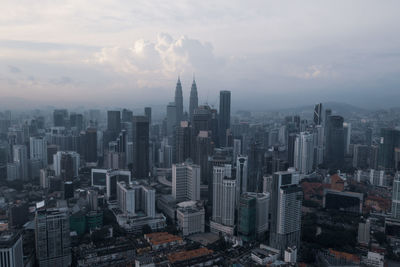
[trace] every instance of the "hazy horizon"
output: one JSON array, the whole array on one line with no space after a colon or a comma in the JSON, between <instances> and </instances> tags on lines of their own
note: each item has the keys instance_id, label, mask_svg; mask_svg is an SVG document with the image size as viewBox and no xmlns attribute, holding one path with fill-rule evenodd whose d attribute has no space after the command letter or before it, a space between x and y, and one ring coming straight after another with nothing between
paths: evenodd
<instances>
[{"instance_id":1,"label":"hazy horizon","mask_svg":"<svg viewBox=\"0 0 400 267\"><path fill-rule=\"evenodd\" d=\"M218 106L218 90L232 90L232 107L243 109L249 106L253 109L264 110L309 105L319 102L340 102L370 109L396 107L400 96L400 18L397 13L400 7L399 1L334 1L328 2L250 1L245 3L226 1L204 1L199 3L180 1L167 2L157 1L98 1L94 4L88 1L18 1L4 1L0 21L0 106L61 106L65 107L88 106L119 106L123 107L157 105L164 105L172 101L177 77L181 77L184 99L187 106L192 79L195 74L199 95L199 102Z\"/></svg>"}]
</instances>

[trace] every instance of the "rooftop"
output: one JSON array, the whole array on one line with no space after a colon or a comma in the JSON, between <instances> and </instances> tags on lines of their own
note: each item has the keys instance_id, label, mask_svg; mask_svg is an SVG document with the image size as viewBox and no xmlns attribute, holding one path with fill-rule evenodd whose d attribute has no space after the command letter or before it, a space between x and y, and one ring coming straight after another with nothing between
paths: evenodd
<instances>
[{"instance_id":1,"label":"rooftop","mask_svg":"<svg viewBox=\"0 0 400 267\"><path fill-rule=\"evenodd\" d=\"M204 247L201 248L188 251L183 251L172 253L168 255L168 260L172 263L189 260L195 258L201 257L213 253L213 251L208 249Z\"/></svg>"}]
</instances>

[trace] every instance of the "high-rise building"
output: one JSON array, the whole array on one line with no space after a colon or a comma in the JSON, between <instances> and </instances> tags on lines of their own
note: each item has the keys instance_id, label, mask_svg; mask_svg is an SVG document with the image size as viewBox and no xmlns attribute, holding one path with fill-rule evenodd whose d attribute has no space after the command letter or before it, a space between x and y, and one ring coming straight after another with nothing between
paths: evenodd
<instances>
[{"instance_id":1,"label":"high-rise building","mask_svg":"<svg viewBox=\"0 0 400 267\"><path fill-rule=\"evenodd\" d=\"M351 127L351 123L343 123L344 137L344 149L346 154L350 154L351 150L350 152L351 135L351 131L352 129Z\"/></svg>"},{"instance_id":2,"label":"high-rise building","mask_svg":"<svg viewBox=\"0 0 400 267\"><path fill-rule=\"evenodd\" d=\"M178 79L175 91L175 96L176 114L176 122L179 123L183 118L183 102L182 87L180 79L180 77L178 77Z\"/></svg>"},{"instance_id":3,"label":"high-rise building","mask_svg":"<svg viewBox=\"0 0 400 267\"><path fill-rule=\"evenodd\" d=\"M149 123L148 119L144 116L133 116L133 143L134 147L133 148L134 153L133 160L133 173L135 178L139 179L148 178L150 169L149 162Z\"/></svg>"},{"instance_id":4,"label":"high-rise building","mask_svg":"<svg viewBox=\"0 0 400 267\"><path fill-rule=\"evenodd\" d=\"M299 179L299 174L291 171L286 171L284 172L277 172L273 174L271 189L271 197L270 212L271 216L270 233L270 245L275 248L280 250L282 255L285 249L293 246L300 247L301 220L302 190L298 185Z\"/></svg>"},{"instance_id":5,"label":"high-rise building","mask_svg":"<svg viewBox=\"0 0 400 267\"><path fill-rule=\"evenodd\" d=\"M117 201L120 209L126 214L130 216L138 214L143 213L148 217L155 217L156 214L155 209L155 191L153 188L141 185L131 185L123 181L119 181L121 182L117 182Z\"/></svg>"},{"instance_id":6,"label":"high-rise building","mask_svg":"<svg viewBox=\"0 0 400 267\"><path fill-rule=\"evenodd\" d=\"M85 150L84 148L85 156L85 161L88 162L97 162L97 139L98 141L97 133L97 129L95 128L88 128L86 129L85 138Z\"/></svg>"},{"instance_id":7,"label":"high-rise building","mask_svg":"<svg viewBox=\"0 0 400 267\"><path fill-rule=\"evenodd\" d=\"M244 193L248 191L248 157L239 155L237 158L236 165L236 181L237 191L236 202L238 205L241 195Z\"/></svg>"},{"instance_id":8,"label":"high-rise building","mask_svg":"<svg viewBox=\"0 0 400 267\"><path fill-rule=\"evenodd\" d=\"M21 234L18 232L9 231L0 232L0 267L24 267L23 254L23 244Z\"/></svg>"},{"instance_id":9,"label":"high-rise building","mask_svg":"<svg viewBox=\"0 0 400 267\"><path fill-rule=\"evenodd\" d=\"M325 159L328 166L335 168L339 168L342 166L344 159L344 136L343 121L343 117L335 115L328 116L327 124L326 139L326 148Z\"/></svg>"},{"instance_id":10,"label":"high-rise building","mask_svg":"<svg viewBox=\"0 0 400 267\"><path fill-rule=\"evenodd\" d=\"M176 202L180 202L190 200L197 201L195 200L200 200L200 166L196 165L189 161L179 164L172 164L172 194Z\"/></svg>"},{"instance_id":11,"label":"high-rise building","mask_svg":"<svg viewBox=\"0 0 400 267\"><path fill-rule=\"evenodd\" d=\"M67 126L68 112L66 109L57 109L53 111L53 123L55 127L65 127Z\"/></svg>"},{"instance_id":12,"label":"high-rise building","mask_svg":"<svg viewBox=\"0 0 400 267\"><path fill-rule=\"evenodd\" d=\"M207 184L208 180L208 158L212 155L214 147L214 144L213 144L208 131L200 131L198 135L195 139L193 158L195 164L199 165L200 167L201 180L202 184Z\"/></svg>"},{"instance_id":13,"label":"high-rise building","mask_svg":"<svg viewBox=\"0 0 400 267\"><path fill-rule=\"evenodd\" d=\"M190 95L189 112L189 118L191 121L194 113L194 110L197 109L198 105L198 97L197 86L194 77L193 78L193 82L191 88Z\"/></svg>"},{"instance_id":14,"label":"high-rise building","mask_svg":"<svg viewBox=\"0 0 400 267\"><path fill-rule=\"evenodd\" d=\"M145 107L144 109L144 113L147 118L149 122L149 125L152 125L152 111L151 107Z\"/></svg>"},{"instance_id":15,"label":"high-rise building","mask_svg":"<svg viewBox=\"0 0 400 267\"><path fill-rule=\"evenodd\" d=\"M211 129L211 115L212 117L211 108L207 105L202 105L200 106L194 110L194 113L191 119L192 119L192 126L194 129L194 136L197 136L200 131L210 131Z\"/></svg>"},{"instance_id":16,"label":"high-rise building","mask_svg":"<svg viewBox=\"0 0 400 267\"><path fill-rule=\"evenodd\" d=\"M371 151L371 147L367 145L363 145L357 144L353 146L353 167L361 169L366 169L370 166Z\"/></svg>"},{"instance_id":17,"label":"high-rise building","mask_svg":"<svg viewBox=\"0 0 400 267\"><path fill-rule=\"evenodd\" d=\"M395 148L399 146L400 144L400 131L396 129L388 128L382 128L381 131L381 136L379 146L379 167L385 169L394 169L395 167Z\"/></svg>"},{"instance_id":18,"label":"high-rise building","mask_svg":"<svg viewBox=\"0 0 400 267\"><path fill-rule=\"evenodd\" d=\"M220 95L219 116L219 128L220 142L220 146L225 147L226 145L226 133L228 128L229 130L230 126L231 105L231 92L229 91L220 91Z\"/></svg>"},{"instance_id":19,"label":"high-rise building","mask_svg":"<svg viewBox=\"0 0 400 267\"><path fill-rule=\"evenodd\" d=\"M70 115L70 126L71 128L75 128L77 132L80 132L83 128L83 116L82 114L72 113Z\"/></svg>"},{"instance_id":20,"label":"high-rise building","mask_svg":"<svg viewBox=\"0 0 400 267\"><path fill-rule=\"evenodd\" d=\"M322 123L322 103L319 103L315 105L314 112L314 117L313 119L314 125L321 125Z\"/></svg>"},{"instance_id":21,"label":"high-rise building","mask_svg":"<svg viewBox=\"0 0 400 267\"><path fill-rule=\"evenodd\" d=\"M239 212L238 215L238 229L240 236L246 240L251 240L258 236L262 237L263 233L264 235L268 229L268 219L270 199L270 193L260 193L246 192L241 195L240 200L238 207Z\"/></svg>"},{"instance_id":22,"label":"high-rise building","mask_svg":"<svg viewBox=\"0 0 400 267\"><path fill-rule=\"evenodd\" d=\"M242 154L242 144L241 139L234 139L233 142L233 164L237 164L236 163L238 156Z\"/></svg>"},{"instance_id":23,"label":"high-rise building","mask_svg":"<svg viewBox=\"0 0 400 267\"><path fill-rule=\"evenodd\" d=\"M167 112L166 125L167 135L170 136L174 134L175 128L177 125L177 107L175 103L174 102L170 102L167 106Z\"/></svg>"},{"instance_id":24,"label":"high-rise building","mask_svg":"<svg viewBox=\"0 0 400 267\"><path fill-rule=\"evenodd\" d=\"M30 159L36 159L41 161L41 167L46 167L47 165L47 141L45 137L30 137Z\"/></svg>"},{"instance_id":25,"label":"high-rise building","mask_svg":"<svg viewBox=\"0 0 400 267\"><path fill-rule=\"evenodd\" d=\"M51 209L42 209L44 208L36 210L35 223L36 258L38 261L40 267L51 267L56 266L63 267L67 267L71 265L71 256L70 233L69 218L67 213L67 209L59 209L55 208Z\"/></svg>"},{"instance_id":26,"label":"high-rise building","mask_svg":"<svg viewBox=\"0 0 400 267\"><path fill-rule=\"evenodd\" d=\"M25 145L14 145L13 148L13 163L16 164L18 170L17 171L18 174L16 179L27 180L29 176L28 161L27 149Z\"/></svg>"},{"instance_id":27,"label":"high-rise building","mask_svg":"<svg viewBox=\"0 0 400 267\"><path fill-rule=\"evenodd\" d=\"M107 111L107 130L114 133L114 134L118 134L120 132L121 128L121 112L116 110L111 110Z\"/></svg>"},{"instance_id":28,"label":"high-rise building","mask_svg":"<svg viewBox=\"0 0 400 267\"><path fill-rule=\"evenodd\" d=\"M357 239L358 243L363 244L368 246L370 241L370 234L371 228L370 221L371 220L367 219L366 220L359 223L358 230L358 234Z\"/></svg>"},{"instance_id":29,"label":"high-rise building","mask_svg":"<svg viewBox=\"0 0 400 267\"><path fill-rule=\"evenodd\" d=\"M392 217L397 218L395 219L400 219L400 173L398 172L397 172L394 179L393 183L392 202Z\"/></svg>"},{"instance_id":30,"label":"high-rise building","mask_svg":"<svg viewBox=\"0 0 400 267\"><path fill-rule=\"evenodd\" d=\"M185 161L189 158L192 158L193 150L193 130L191 126L188 121L181 121L179 127L177 127L176 132L176 139L175 143L176 153L176 161L177 163L181 163Z\"/></svg>"},{"instance_id":31,"label":"high-rise building","mask_svg":"<svg viewBox=\"0 0 400 267\"><path fill-rule=\"evenodd\" d=\"M131 123L132 121L133 113L132 111L127 109L123 109L122 111L122 115L121 122L127 122Z\"/></svg>"},{"instance_id":32,"label":"high-rise building","mask_svg":"<svg viewBox=\"0 0 400 267\"><path fill-rule=\"evenodd\" d=\"M53 156L53 167L56 176L61 176L65 178L66 179L70 179L71 181L73 177L78 177L79 173L80 163L80 156L78 153L71 151L59 151L54 155Z\"/></svg>"},{"instance_id":33,"label":"high-rise building","mask_svg":"<svg viewBox=\"0 0 400 267\"><path fill-rule=\"evenodd\" d=\"M311 173L313 169L314 157L314 135L310 133L306 132L301 132L296 138L294 152L294 167L302 174L307 174Z\"/></svg>"},{"instance_id":34,"label":"high-rise building","mask_svg":"<svg viewBox=\"0 0 400 267\"><path fill-rule=\"evenodd\" d=\"M236 188L236 180L232 178L231 167L230 163L223 166L214 166L213 171L213 187L212 218L210 224L211 232L217 233L221 232L228 235L233 235L234 223L235 216Z\"/></svg>"}]
</instances>

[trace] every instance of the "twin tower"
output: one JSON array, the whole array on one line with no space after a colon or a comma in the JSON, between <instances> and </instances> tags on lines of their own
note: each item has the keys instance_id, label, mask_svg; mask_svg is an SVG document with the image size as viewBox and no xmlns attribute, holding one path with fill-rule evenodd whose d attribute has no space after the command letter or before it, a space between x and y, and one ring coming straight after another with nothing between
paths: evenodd
<instances>
[{"instance_id":1,"label":"twin tower","mask_svg":"<svg viewBox=\"0 0 400 267\"><path fill-rule=\"evenodd\" d=\"M177 122L180 122L183 118L183 100L182 87L180 79L180 77L178 77L178 79L175 91L175 100L176 110ZM194 78L193 76L193 80L190 93L189 112L189 118L191 119L194 113L194 109L198 108L198 96L196 83Z\"/></svg>"}]
</instances>

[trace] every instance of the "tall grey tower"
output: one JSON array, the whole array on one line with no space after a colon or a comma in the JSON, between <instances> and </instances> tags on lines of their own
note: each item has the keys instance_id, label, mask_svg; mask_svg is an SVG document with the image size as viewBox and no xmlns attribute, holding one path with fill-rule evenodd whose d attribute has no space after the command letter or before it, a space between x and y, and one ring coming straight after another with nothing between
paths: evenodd
<instances>
[{"instance_id":1,"label":"tall grey tower","mask_svg":"<svg viewBox=\"0 0 400 267\"><path fill-rule=\"evenodd\" d=\"M175 97L176 113L177 123L180 123L181 119L182 121L183 113L183 101L182 88L180 80L180 77L178 77L178 79L175 92Z\"/></svg>"},{"instance_id":2,"label":"tall grey tower","mask_svg":"<svg viewBox=\"0 0 400 267\"><path fill-rule=\"evenodd\" d=\"M319 103L315 105L314 112L314 118L313 120L315 125L321 125L322 121L322 103Z\"/></svg>"},{"instance_id":3,"label":"tall grey tower","mask_svg":"<svg viewBox=\"0 0 400 267\"><path fill-rule=\"evenodd\" d=\"M230 128L231 103L231 92L229 91L220 91L220 95L219 116L219 130L220 138L219 143L220 147L225 147L226 145L226 130Z\"/></svg>"},{"instance_id":4,"label":"tall grey tower","mask_svg":"<svg viewBox=\"0 0 400 267\"><path fill-rule=\"evenodd\" d=\"M189 112L189 117L191 121L192 119L192 115L193 117L194 111L197 107L198 109L198 99L197 86L194 77L193 78L193 82L191 88L190 95Z\"/></svg>"}]
</instances>

